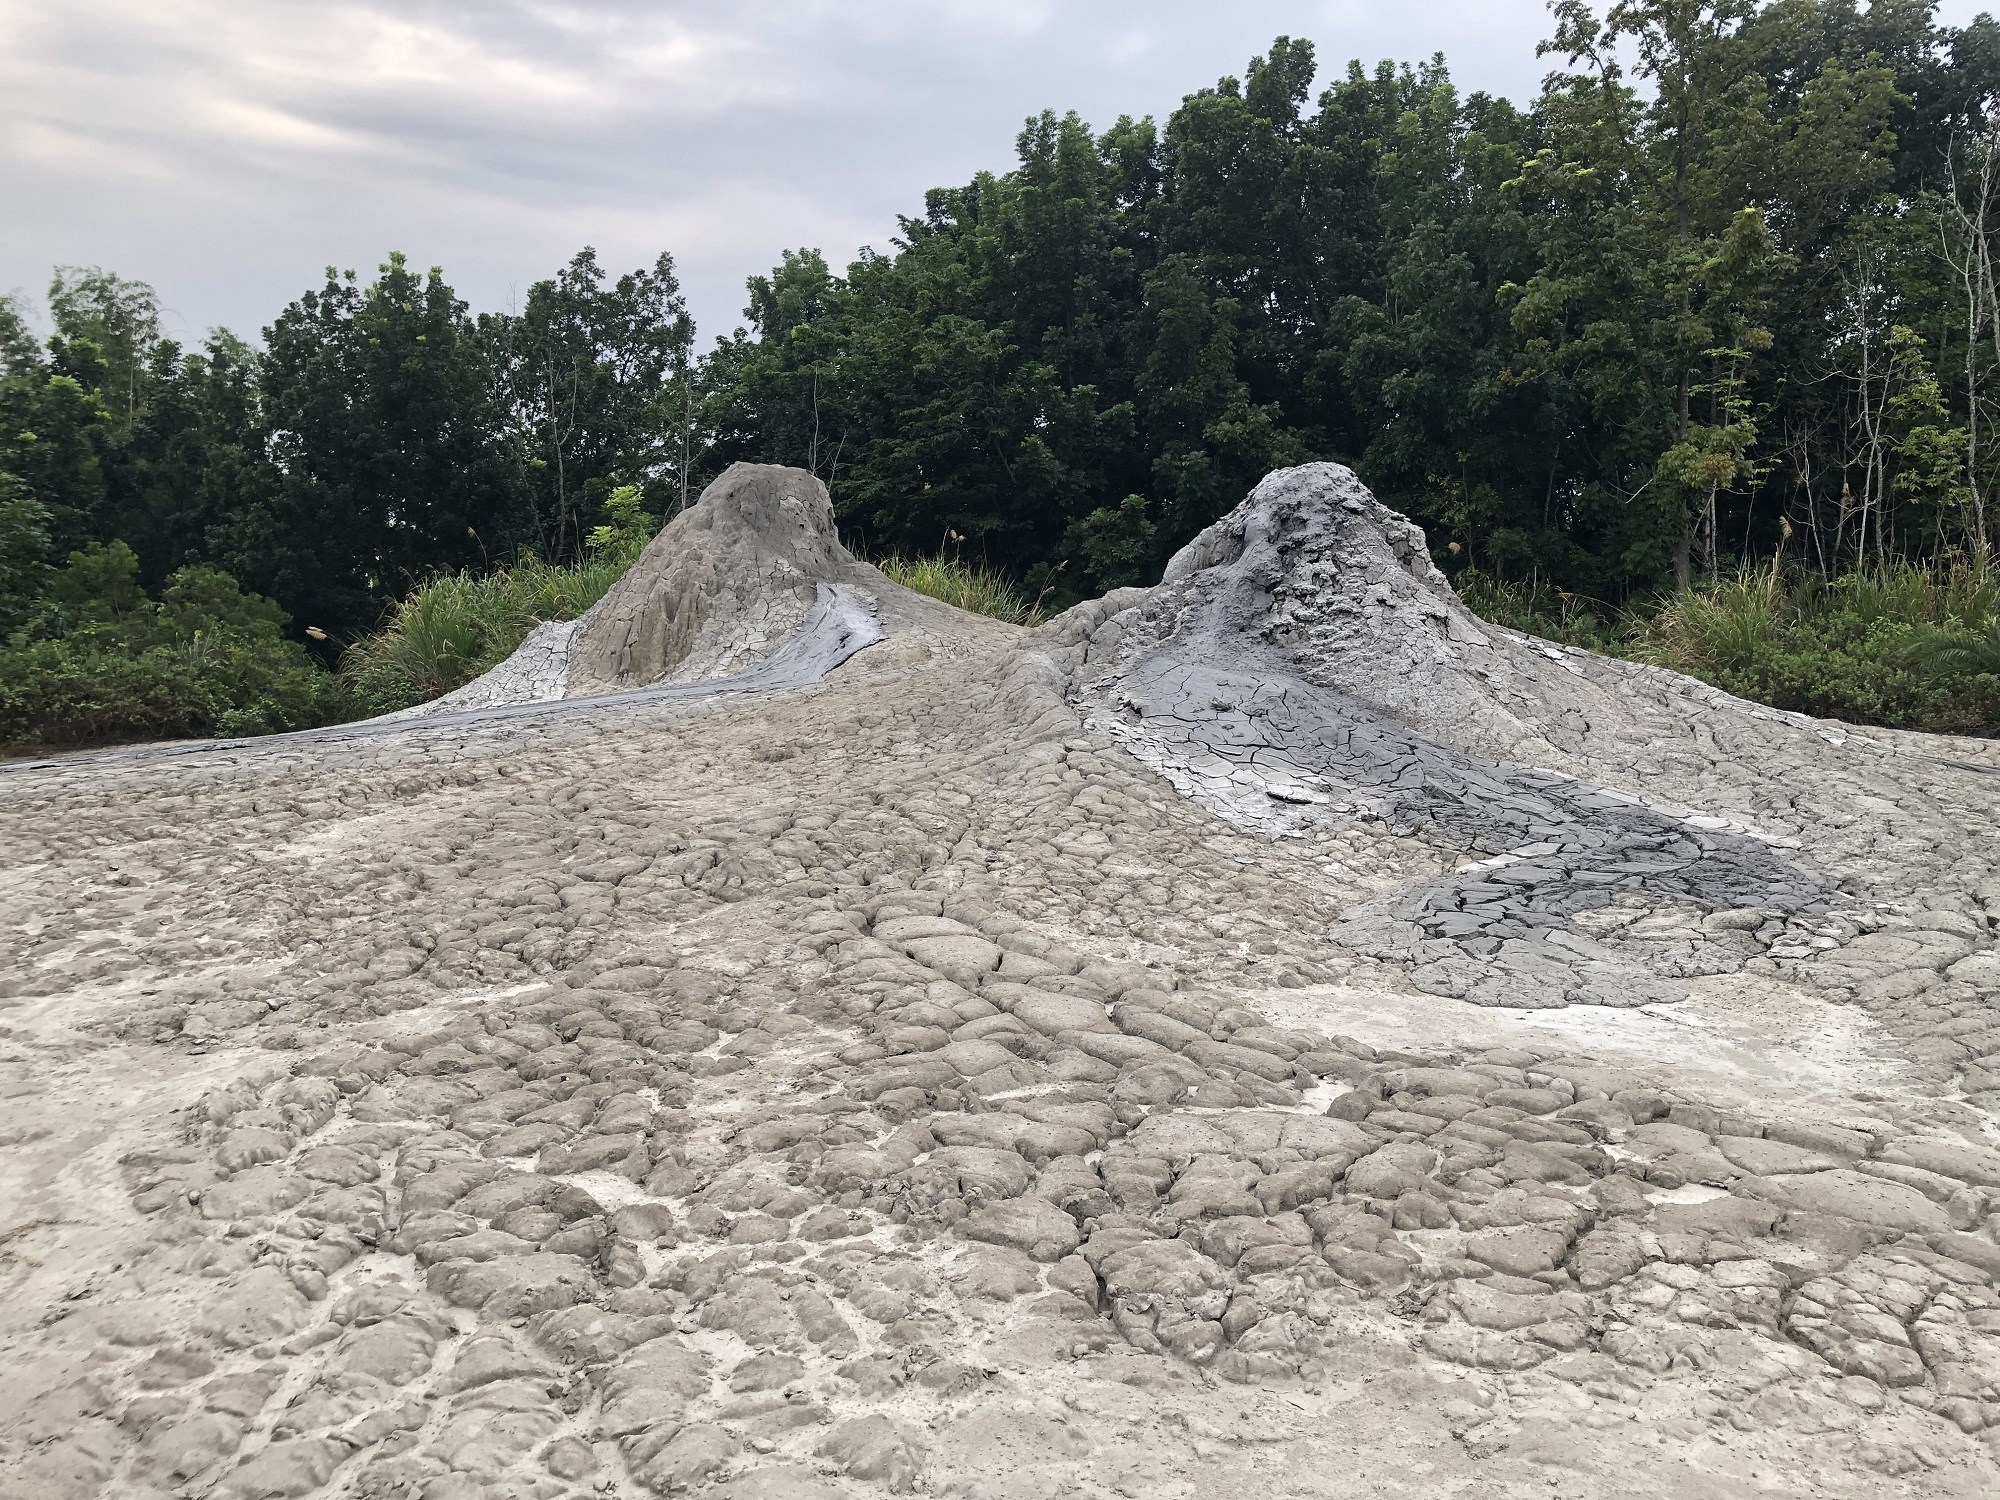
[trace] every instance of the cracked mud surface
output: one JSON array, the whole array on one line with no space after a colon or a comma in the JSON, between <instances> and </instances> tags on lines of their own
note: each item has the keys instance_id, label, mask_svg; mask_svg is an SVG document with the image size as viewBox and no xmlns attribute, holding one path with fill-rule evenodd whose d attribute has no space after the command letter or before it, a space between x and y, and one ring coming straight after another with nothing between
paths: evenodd
<instances>
[{"instance_id":1,"label":"cracked mud surface","mask_svg":"<svg viewBox=\"0 0 2000 1500\"><path fill-rule=\"evenodd\" d=\"M807 687L731 693L749 662L711 640L699 697L645 693L327 736L153 750L0 769L5 963L0 975L0 1495L136 1497L1036 1496L1985 1496L2000 1488L2000 1023L1994 760L1980 744L1853 732L1739 704L1687 680L1528 641L1465 616L1401 523L1330 465L1276 475L1148 590L1117 593L1028 634L863 581L884 637Z\"/></svg>"}]
</instances>

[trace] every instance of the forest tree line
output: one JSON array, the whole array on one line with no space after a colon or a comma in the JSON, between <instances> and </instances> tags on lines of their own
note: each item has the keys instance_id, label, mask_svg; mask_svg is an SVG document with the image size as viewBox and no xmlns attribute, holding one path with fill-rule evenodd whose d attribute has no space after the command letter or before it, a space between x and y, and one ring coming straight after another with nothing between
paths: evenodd
<instances>
[{"instance_id":1,"label":"forest tree line","mask_svg":"<svg viewBox=\"0 0 2000 1500\"><path fill-rule=\"evenodd\" d=\"M1054 602L1156 577L1166 557L1276 466L1325 457L1353 464L1383 500L1423 523L1447 571L1617 606L1753 566L1828 577L1985 565L2000 515L2000 25L1938 26L1928 0L1628 0L1605 10L1558 0L1541 94L1527 105L1455 89L1444 62L1348 68L1321 82L1312 44L1289 37L1157 123L1125 118L1099 133L1072 114L1030 119L1010 169L930 192L890 245L839 271L805 249L750 282L746 326L700 353L670 260L615 274L587 249L509 312L473 314L444 278L393 257L369 280L331 271L249 343L220 330L191 350L166 337L149 288L96 269L58 272L41 318L19 299L0 306L0 622L18 651L107 627L114 593L161 631L168 593L255 598L269 629L329 662L429 577L583 560L615 494L661 519L735 458L801 464L828 481L849 543L872 554L924 555L950 545Z\"/></svg>"}]
</instances>

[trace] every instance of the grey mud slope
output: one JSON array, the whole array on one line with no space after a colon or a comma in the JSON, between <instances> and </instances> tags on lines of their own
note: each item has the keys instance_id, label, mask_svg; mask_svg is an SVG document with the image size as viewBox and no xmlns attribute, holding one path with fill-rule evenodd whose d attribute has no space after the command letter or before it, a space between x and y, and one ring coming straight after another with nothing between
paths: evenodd
<instances>
[{"instance_id":1,"label":"grey mud slope","mask_svg":"<svg viewBox=\"0 0 2000 1500\"><path fill-rule=\"evenodd\" d=\"M837 539L829 493L813 474L783 466L736 463L656 536L626 575L577 621L541 624L512 656L476 681L434 701L389 717L396 720L649 689L656 698L692 698L708 692L773 690L814 684L855 652L884 638L876 594L885 590L907 606L916 599L852 557Z\"/></svg>"},{"instance_id":2,"label":"grey mud slope","mask_svg":"<svg viewBox=\"0 0 2000 1500\"><path fill-rule=\"evenodd\" d=\"M2000 1160L1993 779L1977 746L1851 734L1483 626L1431 574L1418 536L1335 468L1280 473L1147 590L1112 595L1028 635L868 585L883 638L804 687L421 719L349 737L181 749L0 771L9 936L0 988L0 1495L133 1497L1070 1496L1983 1496L2000 1487ZM839 575L747 610L771 624L741 660L715 635L707 682L768 659ZM652 673L646 608L632 609L617 648Z\"/></svg>"},{"instance_id":3,"label":"grey mud slope","mask_svg":"<svg viewBox=\"0 0 2000 1500\"><path fill-rule=\"evenodd\" d=\"M1503 639L1468 616L1431 565L1420 534L1371 499L1348 471L1329 468L1275 474L1236 514L1192 543L1143 602L1127 602L1097 633L1082 700L1094 710L1092 722L1173 781L1244 825L1282 832L1303 821L1365 819L1476 859L1451 876L1360 909L1338 929L1345 942L1415 967L1420 987L1485 1003L1532 1007L1573 1003L1640 1005L1680 994L1590 934L1591 919L1614 909L1730 913L1728 931L1759 932L1826 909L1821 881L1719 817L1677 817L1591 782L1482 755L1494 712L1493 669L1534 649ZM1414 642L1429 660L1354 661L1347 648L1356 638ZM1700 972L1739 958L1727 945L1691 960ZM1427 718L1453 727L1449 743L1410 725ZM1617 710L1606 701L1593 706L1598 723Z\"/></svg>"}]
</instances>

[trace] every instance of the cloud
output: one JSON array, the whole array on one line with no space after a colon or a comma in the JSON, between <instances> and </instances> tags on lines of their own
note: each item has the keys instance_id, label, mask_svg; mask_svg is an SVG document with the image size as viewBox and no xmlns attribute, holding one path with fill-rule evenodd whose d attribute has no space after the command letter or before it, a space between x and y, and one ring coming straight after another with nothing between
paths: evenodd
<instances>
[{"instance_id":1,"label":"cloud","mask_svg":"<svg viewBox=\"0 0 2000 1500\"><path fill-rule=\"evenodd\" d=\"M1280 32L1313 38L1324 65L1446 51L1462 84L1526 97L1544 70L1533 49L1548 24L1540 0L1460 0L1446 7L1362 0L882 0L102 0L0 0L0 276L0 287L41 287L54 263L95 263L153 281L190 334L216 323L253 333L332 263L369 269L392 248L440 265L476 307L499 307L589 242L615 267L673 251L704 333L724 333L740 316L743 280L792 246L818 245L839 263L867 242L884 245L927 188L1007 165L1022 118L1044 107L1074 108L1100 125L1123 113L1164 115L1188 92L1241 69Z\"/></svg>"}]
</instances>

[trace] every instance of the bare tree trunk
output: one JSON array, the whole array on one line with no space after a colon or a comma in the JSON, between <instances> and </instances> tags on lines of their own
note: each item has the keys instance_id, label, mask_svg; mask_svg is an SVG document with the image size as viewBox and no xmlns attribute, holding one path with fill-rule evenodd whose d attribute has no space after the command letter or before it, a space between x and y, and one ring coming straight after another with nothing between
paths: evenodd
<instances>
[{"instance_id":1,"label":"bare tree trunk","mask_svg":"<svg viewBox=\"0 0 2000 1500\"><path fill-rule=\"evenodd\" d=\"M1819 517L1818 498L1814 485L1812 461L1813 450L1810 435L1795 432L1793 439L1797 482L1805 497L1805 512L1802 518L1808 531L1820 571L1824 574L1831 571Z\"/></svg>"},{"instance_id":2,"label":"bare tree trunk","mask_svg":"<svg viewBox=\"0 0 2000 1500\"><path fill-rule=\"evenodd\" d=\"M1877 286L1874 266L1859 264L1850 299L1853 308L1858 367L1852 377L1857 395L1853 425L1860 442L1861 493L1853 509L1857 525L1854 556L1858 567L1868 564L1871 539L1880 553L1886 503L1886 440L1884 422L1889 380L1887 368L1877 370L1875 333ZM1837 556L1852 498L1844 491L1840 533L1835 534Z\"/></svg>"},{"instance_id":3,"label":"bare tree trunk","mask_svg":"<svg viewBox=\"0 0 2000 1500\"><path fill-rule=\"evenodd\" d=\"M1716 508L1716 490L1721 487L1711 483L1708 487L1708 506L1702 510L1702 566L1707 567L1710 578L1716 577L1716 532L1722 528L1722 517Z\"/></svg>"},{"instance_id":4,"label":"bare tree trunk","mask_svg":"<svg viewBox=\"0 0 2000 1500\"><path fill-rule=\"evenodd\" d=\"M819 372L816 364L812 373L812 428L809 449L809 469L816 477L819 471L820 423L819 384Z\"/></svg>"},{"instance_id":5,"label":"bare tree trunk","mask_svg":"<svg viewBox=\"0 0 2000 1500\"><path fill-rule=\"evenodd\" d=\"M1678 533L1674 555L1677 588L1684 592L1692 586L1692 551L1694 539L1695 519L1686 497L1682 496L1676 501L1678 512ZM1676 444L1686 443L1691 426L1691 395L1688 375L1685 369L1680 376L1677 397ZM1682 303L1684 317L1686 308L1686 293L1683 289Z\"/></svg>"},{"instance_id":6,"label":"bare tree trunk","mask_svg":"<svg viewBox=\"0 0 2000 1500\"><path fill-rule=\"evenodd\" d=\"M1982 331L1994 340L1995 363L2000 365L2000 288L1996 288L1990 228L1996 193L2000 188L2000 132L1988 133L1981 157L1977 202L1971 225L1973 232L1967 258L1973 281L1968 290L1968 443L1967 482L1975 539L1975 555L1983 567L1989 544L1978 456L1978 442L1982 376L1977 367Z\"/></svg>"},{"instance_id":7,"label":"bare tree trunk","mask_svg":"<svg viewBox=\"0 0 2000 1500\"><path fill-rule=\"evenodd\" d=\"M1979 411L1977 359L1980 346L1976 289L1971 275L1972 257L1968 255L1963 279L1967 315L1965 361L1967 412L1967 443L1966 472L1969 500L1974 519L1975 551L1983 553L1985 530L1978 475Z\"/></svg>"},{"instance_id":8,"label":"bare tree trunk","mask_svg":"<svg viewBox=\"0 0 2000 1500\"><path fill-rule=\"evenodd\" d=\"M1976 168L1969 184L1961 181L1955 152L1948 160L1948 207L1941 216L1940 229L1944 258L1958 276L1964 301L1966 347L1964 358L1967 412L1967 526L1975 559L1983 568L1990 549L1981 461L1982 385L1991 368L2000 366L2000 287L1996 287L1990 222L2000 196L2000 130L1991 129L1973 145ZM1993 350L1993 365L1981 371L1981 354L1990 338Z\"/></svg>"}]
</instances>

